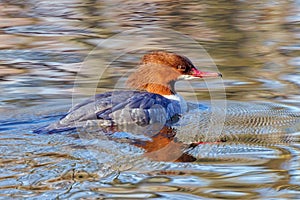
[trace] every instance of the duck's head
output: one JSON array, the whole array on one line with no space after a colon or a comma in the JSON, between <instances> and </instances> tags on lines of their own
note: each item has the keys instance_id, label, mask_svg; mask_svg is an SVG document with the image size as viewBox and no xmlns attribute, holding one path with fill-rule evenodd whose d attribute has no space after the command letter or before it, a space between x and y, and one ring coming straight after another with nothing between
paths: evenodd
<instances>
[{"instance_id":1,"label":"duck's head","mask_svg":"<svg viewBox=\"0 0 300 200\"><path fill-rule=\"evenodd\" d=\"M162 51L157 51L144 55L137 71L130 76L127 83L131 87L136 89L145 90L149 92L164 95L169 95L176 94L174 88L175 82L178 80L185 80L205 78L212 77L219 77L223 76L219 73L213 72L203 72L197 69L193 64L187 57L173 53Z\"/></svg>"}]
</instances>

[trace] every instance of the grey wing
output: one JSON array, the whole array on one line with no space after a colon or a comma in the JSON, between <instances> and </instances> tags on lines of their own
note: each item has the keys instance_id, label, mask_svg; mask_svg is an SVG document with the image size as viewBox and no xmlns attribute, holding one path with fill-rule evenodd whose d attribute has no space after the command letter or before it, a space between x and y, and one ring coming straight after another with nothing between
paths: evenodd
<instances>
[{"instance_id":1,"label":"grey wing","mask_svg":"<svg viewBox=\"0 0 300 200\"><path fill-rule=\"evenodd\" d=\"M159 127L165 124L167 120L174 115L175 111L174 109L168 109L173 107L171 101L161 96L161 95L137 91L120 91L118 92L112 92L100 94L81 103L71 108L69 112L57 122L46 127L43 130L47 132L57 132L79 127L83 127L88 124L100 126L106 126L117 125L122 129L122 126L126 128L122 130L132 130L132 129L126 127L133 125L134 128L139 127L147 127L153 131L153 126ZM137 132L141 132L139 129Z\"/></svg>"},{"instance_id":2,"label":"grey wing","mask_svg":"<svg viewBox=\"0 0 300 200\"><path fill-rule=\"evenodd\" d=\"M98 112L97 115L98 119L102 119L111 120L117 124L136 124L142 126L144 126L155 123L165 123L168 117L166 108L170 105L170 100L163 97L161 95L144 92L135 92L128 98L124 101L120 101L115 104L109 109Z\"/></svg>"},{"instance_id":3,"label":"grey wing","mask_svg":"<svg viewBox=\"0 0 300 200\"><path fill-rule=\"evenodd\" d=\"M83 121L100 119L107 120L113 120L109 117L109 113L119 110L123 108L128 104L131 102L127 100L129 100L131 96L138 92L132 91L120 91L116 92L109 92L95 95L95 96L83 102L76 105L72 108L69 111L65 116L60 119L60 123L65 124L77 122L83 122ZM102 113L101 117L99 117L99 113Z\"/></svg>"},{"instance_id":4,"label":"grey wing","mask_svg":"<svg viewBox=\"0 0 300 200\"><path fill-rule=\"evenodd\" d=\"M97 115L96 114L99 109L108 109L111 107L111 92L107 93L106 93L98 95L80 103L76 105L69 110L67 114L60 119L60 123L65 124L89 120L93 120L97 119ZM101 108L100 107L101 104Z\"/></svg>"}]
</instances>

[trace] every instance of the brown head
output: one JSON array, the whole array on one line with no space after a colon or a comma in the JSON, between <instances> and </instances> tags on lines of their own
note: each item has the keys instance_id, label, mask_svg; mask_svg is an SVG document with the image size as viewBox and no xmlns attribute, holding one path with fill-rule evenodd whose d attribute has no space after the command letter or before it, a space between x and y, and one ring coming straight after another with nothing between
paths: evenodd
<instances>
[{"instance_id":1,"label":"brown head","mask_svg":"<svg viewBox=\"0 0 300 200\"><path fill-rule=\"evenodd\" d=\"M174 88L176 80L186 80L195 78L216 77L222 76L221 74L212 72L202 72L197 69L187 57L176 54L163 51L157 51L144 55L137 71L130 76L127 82L128 85L133 88L163 95L169 95L176 94Z\"/></svg>"}]
</instances>

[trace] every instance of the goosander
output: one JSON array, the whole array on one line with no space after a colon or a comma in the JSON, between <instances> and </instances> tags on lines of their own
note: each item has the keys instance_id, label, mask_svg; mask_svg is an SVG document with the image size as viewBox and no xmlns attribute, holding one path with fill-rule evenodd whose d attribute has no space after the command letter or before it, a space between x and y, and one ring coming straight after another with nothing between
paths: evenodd
<instances>
[{"instance_id":1,"label":"goosander","mask_svg":"<svg viewBox=\"0 0 300 200\"><path fill-rule=\"evenodd\" d=\"M128 91L115 91L98 94L91 98L73 107L57 122L36 131L38 133L44 132L51 133L60 132L73 129L84 126L90 121L96 121L100 126L111 127L122 124L133 124L136 126L146 126L150 124L154 124L158 122L168 126L177 121L183 113L187 111L187 105L183 98L175 92L175 82L179 80L185 80L212 77L221 77L221 73L211 72L205 72L199 71L187 57L174 53L163 51L155 51L144 55L137 69L128 79L127 85L136 90Z\"/></svg>"}]
</instances>

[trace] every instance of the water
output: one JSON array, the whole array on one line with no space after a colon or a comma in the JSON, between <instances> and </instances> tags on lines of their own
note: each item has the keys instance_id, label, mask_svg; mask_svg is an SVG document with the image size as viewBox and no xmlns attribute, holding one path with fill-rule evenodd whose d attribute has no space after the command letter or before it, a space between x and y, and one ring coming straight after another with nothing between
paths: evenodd
<instances>
[{"instance_id":1,"label":"water","mask_svg":"<svg viewBox=\"0 0 300 200\"><path fill-rule=\"evenodd\" d=\"M299 1L204 1L200 3L196 1L173 2L169 1L81 1L77 0L59 1L0 1L0 40L0 133L0 199L14 198L77 199L83 198L118 199L207 199L211 198L232 199L300 199L299 132L300 128L299 111L300 62ZM98 87L96 93L123 87L124 76L135 67L145 49L129 52L120 57L106 70L103 66L110 59L107 55L118 56L118 50L129 46L125 41L118 41L94 52L102 58L90 56L90 65L93 71L80 71L83 62L98 43L114 35L133 28L172 29L189 36L201 44L209 54L222 74L226 94L227 112L224 127L219 127L219 118L209 122L209 113L202 113L203 117L199 117L199 113L191 112L182 119L182 127L177 129L176 140L185 142L202 141L204 136L211 141L191 149L185 146L185 150L197 160L193 162L175 162L169 156L175 155L176 145L168 145L156 152L145 153L137 146L129 145L127 141L119 142L121 135L109 138L98 135L82 137L75 132L67 132L59 134L33 134L32 130L55 121L75 103L81 101L95 92L95 83ZM222 81L218 79L205 82L178 83L178 91L193 103L196 97L205 105L210 104L211 95L206 91L209 86L213 98L222 99ZM171 43L195 58L197 50L180 40L172 40ZM212 61L200 59L202 68L206 70L212 69ZM160 34L150 42L161 42L159 47L164 47ZM99 83L98 77L92 75L104 69L104 72ZM216 113L222 113L222 107L216 101ZM222 131L221 136L213 132ZM108 54L107 48L114 54ZM154 158L162 159L157 162ZM156 157L161 154L165 157Z\"/></svg>"}]
</instances>

